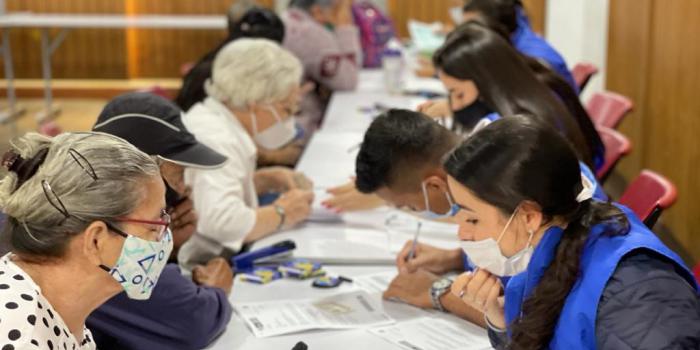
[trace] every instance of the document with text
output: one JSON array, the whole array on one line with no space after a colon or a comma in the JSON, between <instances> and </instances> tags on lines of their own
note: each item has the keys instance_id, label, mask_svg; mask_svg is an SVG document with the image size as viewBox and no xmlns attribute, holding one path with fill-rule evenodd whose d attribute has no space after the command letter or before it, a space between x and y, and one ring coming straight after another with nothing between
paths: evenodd
<instances>
[{"instance_id":1,"label":"document with text","mask_svg":"<svg viewBox=\"0 0 700 350\"><path fill-rule=\"evenodd\" d=\"M284 300L263 302L243 303L234 305L235 310L251 330L256 337L266 337L317 329L347 329L380 326L392 324L394 320L384 312L381 302L376 296L371 296L362 290L350 293L338 294L330 297L318 299Z\"/></svg>"}]
</instances>

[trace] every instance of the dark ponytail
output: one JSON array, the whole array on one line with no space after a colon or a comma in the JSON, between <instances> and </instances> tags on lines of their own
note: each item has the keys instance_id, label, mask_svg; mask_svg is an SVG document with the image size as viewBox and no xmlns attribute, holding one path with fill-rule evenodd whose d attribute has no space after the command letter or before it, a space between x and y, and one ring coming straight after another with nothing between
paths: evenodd
<instances>
[{"instance_id":1,"label":"dark ponytail","mask_svg":"<svg viewBox=\"0 0 700 350\"><path fill-rule=\"evenodd\" d=\"M596 169L597 164L595 164L596 158L605 154L605 147L589 115L581 103L579 96L569 83L565 80L557 73L543 64L538 60L522 54L522 57L534 73L538 80L549 87L556 95L564 105L571 116L573 116L585 138L591 154L591 159L582 159L591 169Z\"/></svg>"},{"instance_id":2,"label":"dark ponytail","mask_svg":"<svg viewBox=\"0 0 700 350\"><path fill-rule=\"evenodd\" d=\"M629 224L624 214L617 208L608 203L587 200L580 204L579 209L575 212L563 234L556 251L554 259L543 275L539 283L530 297L525 300L521 308L523 316L518 319L511 325L512 337L509 348L515 350L537 350L546 348L552 337L562 309L569 294L580 274L580 262L583 249L587 241L590 230L593 225L603 222L609 223L610 230L603 234L610 235L623 235L629 231Z\"/></svg>"},{"instance_id":3,"label":"dark ponytail","mask_svg":"<svg viewBox=\"0 0 700 350\"><path fill-rule=\"evenodd\" d=\"M519 116L502 118L474 134L448 156L444 166L448 174L482 200L498 208L504 216L509 215L524 201L531 201L539 205L545 219L561 218L568 224L556 249L555 257L531 295L522 305L522 316L510 325L513 336L508 348L539 350L548 346L568 294L579 277L581 256L592 226L606 222L607 235L625 235L629 230L629 223L624 213L610 204L590 199L579 203L576 199L577 195L583 188L577 157L569 143L551 127L534 119Z\"/></svg>"}]
</instances>

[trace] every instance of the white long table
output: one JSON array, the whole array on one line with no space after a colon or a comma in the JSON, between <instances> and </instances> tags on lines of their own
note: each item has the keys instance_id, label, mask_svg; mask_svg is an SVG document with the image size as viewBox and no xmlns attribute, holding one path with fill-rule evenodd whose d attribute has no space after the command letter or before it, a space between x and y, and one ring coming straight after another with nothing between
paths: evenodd
<instances>
[{"instance_id":1,"label":"white long table","mask_svg":"<svg viewBox=\"0 0 700 350\"><path fill-rule=\"evenodd\" d=\"M51 56L60 45L71 29L88 28L102 29L119 28L183 29L212 30L225 29L227 25L226 16L155 15L133 16L116 15L46 14L37 14L36 13L12 13L0 16L0 29L2 33L2 50L7 87L8 111L0 115L0 122L13 118L20 112L16 105L16 98L13 84L14 74L9 33L12 28L39 28L41 35L41 50L42 74L44 82L44 110L37 115L38 120L43 120L59 112L52 107L53 101L51 86L52 73L51 64ZM51 38L49 29L60 29L54 38Z\"/></svg>"},{"instance_id":2,"label":"white long table","mask_svg":"<svg viewBox=\"0 0 700 350\"><path fill-rule=\"evenodd\" d=\"M321 128L315 135L299 162L299 170L303 170L315 183L317 187L325 188L346 181L354 168L355 153L351 148L359 142L376 113L367 109L378 103L386 107L411 109L425 99L419 97L392 95L384 92L381 70L365 70L360 75L360 84L356 92L334 93ZM298 341L302 341L312 349L354 350L359 349L403 349L362 329L335 331L321 330L268 338L256 338L239 317L235 314L226 331L210 348L215 350L242 349L246 350L269 349L291 349ZM312 288L309 281L297 281L282 279L263 286L236 281L230 299L232 304L253 302L321 297L336 293L350 291L356 288L353 284L342 284L338 289L324 290ZM305 245L314 245L312 241L324 236L339 235L347 238L347 232L343 232L343 228L351 228L345 223L340 223L310 226L296 233L291 232L269 237L271 240L293 237L300 250L310 251ZM465 322L452 316L393 302L381 301L385 311L398 322L405 321L428 315L442 318L463 326ZM332 275L339 274L352 278L373 273L395 271L395 266L386 263L382 265L326 265L325 269ZM384 216L379 213L370 213L362 216L368 223L381 226ZM486 331L474 328L473 333L482 340L486 338ZM413 80L413 83L421 84L420 80ZM352 243L349 239L347 247L352 247ZM316 226L320 232L312 232ZM382 297L376 293L376 299Z\"/></svg>"}]
</instances>

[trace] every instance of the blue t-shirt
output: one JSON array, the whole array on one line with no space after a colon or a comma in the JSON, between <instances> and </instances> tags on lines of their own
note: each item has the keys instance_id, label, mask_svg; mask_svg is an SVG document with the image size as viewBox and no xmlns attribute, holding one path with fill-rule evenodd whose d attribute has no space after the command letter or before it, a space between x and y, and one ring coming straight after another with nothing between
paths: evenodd
<instances>
[{"instance_id":1,"label":"blue t-shirt","mask_svg":"<svg viewBox=\"0 0 700 350\"><path fill-rule=\"evenodd\" d=\"M103 350L118 349L147 349L151 350L168 349L197 349L205 347L223 332L231 319L232 309L225 292L218 288L199 286L182 275L177 264L168 264L164 269L149 300L143 301L131 300L123 292L114 297L101 306L90 315L86 323L93 334L98 347Z\"/></svg>"}]
</instances>

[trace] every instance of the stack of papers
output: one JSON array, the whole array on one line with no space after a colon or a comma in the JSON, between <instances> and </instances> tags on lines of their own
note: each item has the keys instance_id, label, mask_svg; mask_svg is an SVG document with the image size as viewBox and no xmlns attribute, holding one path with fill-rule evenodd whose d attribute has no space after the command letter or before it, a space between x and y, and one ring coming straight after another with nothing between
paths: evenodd
<instances>
[{"instance_id":1,"label":"stack of papers","mask_svg":"<svg viewBox=\"0 0 700 350\"><path fill-rule=\"evenodd\" d=\"M453 322L434 317L422 317L414 320L401 322L391 326L372 328L369 332L405 349L414 350L477 350L492 349L489 340L485 335L486 331L466 321L457 320Z\"/></svg>"},{"instance_id":2,"label":"stack of papers","mask_svg":"<svg viewBox=\"0 0 700 350\"><path fill-rule=\"evenodd\" d=\"M365 292L359 291L341 294L319 299L286 300L235 304L234 308L256 337L267 337L317 329L347 329L383 326L393 324L394 320L384 312L381 302L376 297L372 297Z\"/></svg>"}]
</instances>

